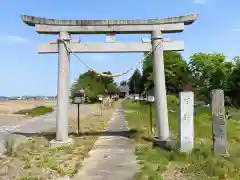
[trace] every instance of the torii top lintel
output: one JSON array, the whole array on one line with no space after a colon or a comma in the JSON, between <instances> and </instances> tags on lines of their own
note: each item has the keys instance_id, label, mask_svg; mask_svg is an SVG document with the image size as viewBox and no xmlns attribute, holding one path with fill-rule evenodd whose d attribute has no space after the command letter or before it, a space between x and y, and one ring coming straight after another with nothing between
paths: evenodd
<instances>
[{"instance_id":1,"label":"torii top lintel","mask_svg":"<svg viewBox=\"0 0 240 180\"><path fill-rule=\"evenodd\" d=\"M138 27L142 26L144 32L144 27L147 32L146 26L154 26L161 25L165 27L166 27L167 24L168 26L169 27L164 29L169 29L174 31L174 28L170 25L176 24L184 26L185 25L189 25L193 23L198 17L200 13L195 13L187 15L171 17L158 19L149 19L143 20L139 19L133 20L65 20L51 19L32 16L25 15L21 15L21 18L23 22L30 26L35 26L36 28L40 27L44 27L44 30L37 30L37 32L44 33L55 33L58 31L66 29L70 31L70 33L77 33L77 30L72 30L78 27L84 28L84 30L89 29L86 27L91 27L89 31L91 31L91 28L97 29L95 33L100 33L102 32L98 32L98 29L104 28L106 31L106 28L117 27L127 27L133 26ZM80 33L89 33L87 32L83 32L79 30ZM94 33L95 32L88 32L90 33Z\"/></svg>"}]
</instances>

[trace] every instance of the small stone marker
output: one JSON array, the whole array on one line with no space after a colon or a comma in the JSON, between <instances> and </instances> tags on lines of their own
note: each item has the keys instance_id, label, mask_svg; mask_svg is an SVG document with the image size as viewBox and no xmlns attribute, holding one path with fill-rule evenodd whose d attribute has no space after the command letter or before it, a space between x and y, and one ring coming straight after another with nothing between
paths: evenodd
<instances>
[{"instance_id":1,"label":"small stone marker","mask_svg":"<svg viewBox=\"0 0 240 180\"><path fill-rule=\"evenodd\" d=\"M180 92L180 106L179 125L180 125L179 129L180 149L181 152L187 152L187 153L191 152L194 146L194 126L193 122L194 112L194 93L192 92Z\"/></svg>"},{"instance_id":2,"label":"small stone marker","mask_svg":"<svg viewBox=\"0 0 240 180\"><path fill-rule=\"evenodd\" d=\"M212 131L213 143L213 152L216 154L227 154L227 142L226 127L227 123L225 117L224 95L224 91L220 89L215 89L217 90L212 90L212 126L213 133Z\"/></svg>"}]
</instances>

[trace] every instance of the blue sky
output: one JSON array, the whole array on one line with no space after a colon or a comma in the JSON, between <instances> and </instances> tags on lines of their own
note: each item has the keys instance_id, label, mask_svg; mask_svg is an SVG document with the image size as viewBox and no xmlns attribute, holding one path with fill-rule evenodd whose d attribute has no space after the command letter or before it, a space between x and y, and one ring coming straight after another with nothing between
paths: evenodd
<instances>
[{"instance_id":1,"label":"blue sky","mask_svg":"<svg viewBox=\"0 0 240 180\"><path fill-rule=\"evenodd\" d=\"M56 39L56 36L38 34L33 27L30 27L21 22L20 13L30 15L60 19L138 19L157 18L182 15L194 12L199 12L201 17L192 25L186 27L183 33L168 35L167 33L164 37L171 37L185 41L185 51L182 53L186 61L193 52L220 52L226 54L230 59L234 56L240 55L240 21L239 0L233 0L229 1L223 0L146 0L90 0L86 1L80 0L43 0L39 1L27 0L1 0L0 5L1 9L0 14L0 19L1 23L0 34L1 41L0 48L0 81L1 85L0 90L0 95L8 96L17 95L55 95L57 91L57 54L38 55L36 49L37 44L46 42L51 39ZM140 52L139 54L77 54L83 61L98 71L105 71L109 70L115 73L121 72L135 65L138 60L143 57ZM77 76L87 70L73 55L71 58L71 82L73 82ZM86 42L102 42L106 39L104 35L81 35L74 37ZM142 37L148 37L145 35L119 35L116 40L120 41L133 42L140 41ZM131 74L117 79L118 82L123 79L127 79Z\"/></svg>"}]
</instances>

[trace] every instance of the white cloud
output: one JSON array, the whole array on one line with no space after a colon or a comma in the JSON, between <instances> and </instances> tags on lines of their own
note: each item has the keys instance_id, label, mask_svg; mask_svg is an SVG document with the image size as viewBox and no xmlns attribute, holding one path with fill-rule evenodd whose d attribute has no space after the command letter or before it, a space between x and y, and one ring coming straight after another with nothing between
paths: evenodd
<instances>
[{"instance_id":1,"label":"white cloud","mask_svg":"<svg viewBox=\"0 0 240 180\"><path fill-rule=\"evenodd\" d=\"M11 35L7 35L9 36L5 36L4 38L9 41L20 43L26 43L30 41L26 38L19 36Z\"/></svg>"},{"instance_id":2,"label":"white cloud","mask_svg":"<svg viewBox=\"0 0 240 180\"><path fill-rule=\"evenodd\" d=\"M193 3L196 4L205 4L205 0L194 0Z\"/></svg>"}]
</instances>

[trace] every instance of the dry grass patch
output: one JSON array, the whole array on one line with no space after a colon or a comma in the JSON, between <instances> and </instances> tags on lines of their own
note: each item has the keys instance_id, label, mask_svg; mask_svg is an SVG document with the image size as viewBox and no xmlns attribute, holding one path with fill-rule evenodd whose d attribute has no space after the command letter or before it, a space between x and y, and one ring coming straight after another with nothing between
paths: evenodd
<instances>
[{"instance_id":1,"label":"dry grass patch","mask_svg":"<svg viewBox=\"0 0 240 180\"><path fill-rule=\"evenodd\" d=\"M44 115L49 113L53 112L53 108L51 107L41 106L36 107L31 109L24 109L16 112L13 114L17 114L26 115L32 117Z\"/></svg>"},{"instance_id":2,"label":"dry grass patch","mask_svg":"<svg viewBox=\"0 0 240 180\"><path fill-rule=\"evenodd\" d=\"M80 122L80 128L83 133L81 136L76 136L77 126L77 119L73 119L69 124L69 129L70 137L74 139L74 144L72 146L64 147L60 147L52 149L49 148L49 140L53 139L55 135L55 130L53 129L48 133L33 137L26 142L18 146L17 150L12 157L7 157L5 158L12 161L6 164L9 166L7 173L5 173L4 177L19 179L55 179L58 177L68 176L72 176L77 173L80 167L83 160L88 154L97 138L97 134L102 131L103 131L116 108L115 107L119 106L121 102L116 102L114 106L109 109L105 108L102 116L100 116L100 111L98 105L94 105L93 113L85 117L81 117Z\"/></svg>"}]
</instances>

